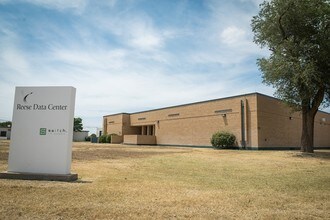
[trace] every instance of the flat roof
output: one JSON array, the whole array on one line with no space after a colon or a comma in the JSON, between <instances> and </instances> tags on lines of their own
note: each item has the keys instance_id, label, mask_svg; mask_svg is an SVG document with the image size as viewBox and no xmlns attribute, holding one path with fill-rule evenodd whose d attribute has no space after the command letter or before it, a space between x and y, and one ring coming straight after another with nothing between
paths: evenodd
<instances>
[{"instance_id":1,"label":"flat roof","mask_svg":"<svg viewBox=\"0 0 330 220\"><path fill-rule=\"evenodd\" d=\"M195 102L184 104L172 106L159 108L148 110L141 111L130 113L126 113L126 112L111 114L103 116L103 117L120 115L123 114L127 114L127 115L143 113L155 111L167 109L181 107L198 104L201 104L210 102L223 100L235 98L247 96L258 95L273 99L280 101L283 101L279 99L271 96L256 92L252 92L254 93L247 93L245 94L232 96L220 98L208 100ZM330 113L324 111L318 110L320 112L327 113L325 114L330 114Z\"/></svg>"},{"instance_id":2,"label":"flat roof","mask_svg":"<svg viewBox=\"0 0 330 220\"><path fill-rule=\"evenodd\" d=\"M148 110L141 111L130 113L126 113L126 112L111 114L103 116L103 117L119 115L123 114L127 114L127 115L143 113L155 111L167 109L181 107L198 104L201 104L209 102L218 101L222 100L235 98L247 96L258 95L273 99L277 100L278 101L283 101L279 99L272 96L266 95L258 92L254 92L252 93L247 93L245 94L232 96L220 98L208 100L195 102L184 104L172 106L159 108ZM323 110L317 110L320 112L327 113L325 114L330 114L329 112L321 111Z\"/></svg>"},{"instance_id":3,"label":"flat roof","mask_svg":"<svg viewBox=\"0 0 330 220\"><path fill-rule=\"evenodd\" d=\"M121 113L111 114L103 116L103 117L112 116L123 114L127 114L131 115L132 114L136 114L148 112L161 110L173 108L182 107L191 105L200 104L216 101L217 101L234 98L246 96L257 95L262 95L267 97L276 99L276 98L259 93L255 92L254 93L250 93L239 95L227 97L214 99L209 100L201 101L190 103L178 105L166 107L158 108L149 110L141 111L130 113ZM279 100L278 98L277 100Z\"/></svg>"}]
</instances>

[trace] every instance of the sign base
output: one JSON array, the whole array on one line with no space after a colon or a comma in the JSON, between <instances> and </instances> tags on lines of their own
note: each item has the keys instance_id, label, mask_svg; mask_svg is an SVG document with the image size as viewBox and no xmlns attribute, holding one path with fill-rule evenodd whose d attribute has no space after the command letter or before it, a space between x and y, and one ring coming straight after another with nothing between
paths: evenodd
<instances>
[{"instance_id":1,"label":"sign base","mask_svg":"<svg viewBox=\"0 0 330 220\"><path fill-rule=\"evenodd\" d=\"M78 178L78 174L72 173L74 174L46 174L30 173L10 172L6 172L6 171L0 173L0 179L11 179L30 180L36 180L55 181L60 181L69 182L76 181Z\"/></svg>"}]
</instances>

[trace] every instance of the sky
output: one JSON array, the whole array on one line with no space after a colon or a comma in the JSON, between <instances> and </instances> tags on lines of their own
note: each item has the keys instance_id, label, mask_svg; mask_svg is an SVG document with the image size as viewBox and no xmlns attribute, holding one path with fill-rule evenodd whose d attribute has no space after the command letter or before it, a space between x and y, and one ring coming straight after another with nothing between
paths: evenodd
<instances>
[{"instance_id":1,"label":"sky","mask_svg":"<svg viewBox=\"0 0 330 220\"><path fill-rule=\"evenodd\" d=\"M256 92L273 96L275 90L271 87L263 84L261 74L256 63L257 58L268 56L269 52L253 43L253 35L250 25L252 17L258 13L261 0L97 0L0 0L0 120L12 120L15 86L73 86L77 89L76 96L75 117L82 117L85 130L92 130L97 127L102 127L102 116L110 114L125 112L129 113L225 97Z\"/></svg>"}]
</instances>

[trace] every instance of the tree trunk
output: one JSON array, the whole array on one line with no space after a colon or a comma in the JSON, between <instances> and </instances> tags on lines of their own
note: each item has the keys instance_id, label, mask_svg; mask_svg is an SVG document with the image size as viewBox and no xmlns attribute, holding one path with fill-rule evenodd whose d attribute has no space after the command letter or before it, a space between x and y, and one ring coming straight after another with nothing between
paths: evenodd
<instances>
[{"instance_id":1,"label":"tree trunk","mask_svg":"<svg viewBox=\"0 0 330 220\"><path fill-rule=\"evenodd\" d=\"M316 94L315 95L312 100L308 99L303 100L302 103L302 126L301 147L301 151L303 152L314 153L314 119L319 107L322 102L324 97L325 89L324 87L320 87Z\"/></svg>"},{"instance_id":2,"label":"tree trunk","mask_svg":"<svg viewBox=\"0 0 330 220\"><path fill-rule=\"evenodd\" d=\"M309 107L303 107L302 112L302 127L301 146L301 151L304 152L313 153L314 151L314 142L313 144L314 136L314 120L315 114L312 113L310 109L307 108Z\"/></svg>"}]
</instances>

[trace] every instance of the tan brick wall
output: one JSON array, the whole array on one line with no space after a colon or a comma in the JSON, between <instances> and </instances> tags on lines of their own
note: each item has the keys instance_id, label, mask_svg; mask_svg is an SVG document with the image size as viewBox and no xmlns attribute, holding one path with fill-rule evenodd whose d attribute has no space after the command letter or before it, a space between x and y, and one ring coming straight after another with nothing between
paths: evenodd
<instances>
[{"instance_id":1,"label":"tan brick wall","mask_svg":"<svg viewBox=\"0 0 330 220\"><path fill-rule=\"evenodd\" d=\"M258 135L258 131L257 127L258 127L257 108L257 95L253 95L255 96L253 98L249 98L246 104L246 115L247 113L246 120L246 146L249 147L254 147L258 146L258 140L259 142Z\"/></svg>"},{"instance_id":2,"label":"tan brick wall","mask_svg":"<svg viewBox=\"0 0 330 220\"><path fill-rule=\"evenodd\" d=\"M112 136L111 134L111 143L116 144L122 143L123 141L123 136L121 136L113 134Z\"/></svg>"},{"instance_id":3,"label":"tan brick wall","mask_svg":"<svg viewBox=\"0 0 330 220\"><path fill-rule=\"evenodd\" d=\"M139 144L152 145L156 144L156 136L146 135L125 135L124 138L124 144Z\"/></svg>"},{"instance_id":4,"label":"tan brick wall","mask_svg":"<svg viewBox=\"0 0 330 220\"><path fill-rule=\"evenodd\" d=\"M130 114L121 114L105 116L103 121L107 123L104 127L108 134L127 135L141 135L141 126L154 125L157 144L174 145L211 146L210 139L213 133L221 130L231 132L235 134L238 144L241 145L242 138L241 127L241 100L244 104L245 138L247 147L259 147L263 148L272 147L297 147L300 145L301 127L301 117L299 112L292 113L290 109L279 100L256 93L252 94L185 105ZM326 113L318 112L315 121L315 146L324 147L330 147L330 114ZM219 114L214 111L229 110L224 118L220 112ZM325 122L321 119L325 117Z\"/></svg>"},{"instance_id":5,"label":"tan brick wall","mask_svg":"<svg viewBox=\"0 0 330 220\"><path fill-rule=\"evenodd\" d=\"M105 125L103 125L104 129L104 133L111 134L122 135L123 133L123 115L125 114L115 114L117 115L108 116L104 116L104 123L108 123Z\"/></svg>"},{"instance_id":6,"label":"tan brick wall","mask_svg":"<svg viewBox=\"0 0 330 220\"><path fill-rule=\"evenodd\" d=\"M319 111L316 115L315 117L314 128L314 146L317 147L330 147L330 114L328 113L323 112Z\"/></svg>"},{"instance_id":7,"label":"tan brick wall","mask_svg":"<svg viewBox=\"0 0 330 220\"><path fill-rule=\"evenodd\" d=\"M131 126L130 115L126 114L124 115L123 116L123 127L122 132L125 136L126 133L127 135L134 134L140 134L141 132L141 128L137 127L135 127Z\"/></svg>"},{"instance_id":8,"label":"tan brick wall","mask_svg":"<svg viewBox=\"0 0 330 220\"><path fill-rule=\"evenodd\" d=\"M148 125L155 125L155 134L157 138L157 144L187 145L202 146L211 146L210 139L213 133L220 130L229 131L235 134L239 145L241 142L241 100L247 100L248 106L247 104L246 131L247 146L253 146L257 145L258 138L254 135L257 135L257 130L252 126L256 127L256 96L253 94L246 97L243 96L200 103L168 108L152 111L137 113L131 115L131 125L135 126ZM224 117L219 113L215 113L215 111L229 109L232 111L226 113L226 117Z\"/></svg>"},{"instance_id":9,"label":"tan brick wall","mask_svg":"<svg viewBox=\"0 0 330 220\"><path fill-rule=\"evenodd\" d=\"M290 108L285 105L284 103L279 100L261 95L258 95L258 117L259 147L299 147L300 143L302 126L302 121L300 112L292 112ZM329 147L330 145L330 141L329 136L330 132L330 128L329 124L330 120L330 114L318 112L315 119L314 142L314 146ZM320 123L322 117L326 118L328 124Z\"/></svg>"},{"instance_id":10,"label":"tan brick wall","mask_svg":"<svg viewBox=\"0 0 330 220\"><path fill-rule=\"evenodd\" d=\"M139 127L132 127L130 123L130 115L125 113L122 114L117 114L108 116L104 116L104 123L106 123L106 125L103 125L103 127L104 131L108 134L115 134L120 136L126 134L138 134L141 132Z\"/></svg>"},{"instance_id":11,"label":"tan brick wall","mask_svg":"<svg viewBox=\"0 0 330 220\"><path fill-rule=\"evenodd\" d=\"M107 125L108 127L107 117L104 116L103 119L103 133L106 134L107 134Z\"/></svg>"},{"instance_id":12,"label":"tan brick wall","mask_svg":"<svg viewBox=\"0 0 330 220\"><path fill-rule=\"evenodd\" d=\"M137 135L125 135L124 138L123 142L126 144L137 144Z\"/></svg>"}]
</instances>

